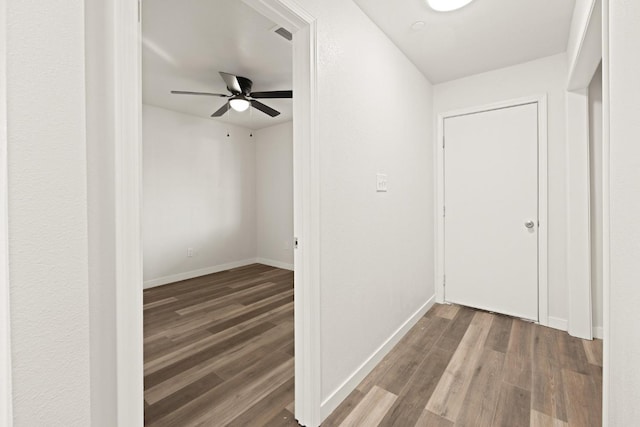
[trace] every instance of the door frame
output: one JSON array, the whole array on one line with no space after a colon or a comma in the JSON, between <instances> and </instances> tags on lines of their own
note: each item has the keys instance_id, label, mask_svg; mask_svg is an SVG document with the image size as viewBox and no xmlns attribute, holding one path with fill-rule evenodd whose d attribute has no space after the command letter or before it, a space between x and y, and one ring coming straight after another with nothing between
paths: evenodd
<instances>
[{"instance_id":1,"label":"door frame","mask_svg":"<svg viewBox=\"0 0 640 427\"><path fill-rule=\"evenodd\" d=\"M294 213L294 231L297 245L294 252L294 291L295 403L295 417L302 426L320 426L322 397L321 391L320 290L320 180L317 71L317 37L316 18L293 0L244 0L242 1L267 18L289 30L293 35L293 90L296 95L293 101Z\"/></svg>"},{"instance_id":2,"label":"door frame","mask_svg":"<svg viewBox=\"0 0 640 427\"><path fill-rule=\"evenodd\" d=\"M7 197L9 188L8 181L8 143L7 120L7 93L6 89L7 79L6 54L1 54L0 59L0 425L13 426L12 405L12 373L10 327L10 293L8 239L8 204ZM3 0L0 5L0 52L6 52L6 4Z\"/></svg>"},{"instance_id":3,"label":"door frame","mask_svg":"<svg viewBox=\"0 0 640 427\"><path fill-rule=\"evenodd\" d=\"M116 297L116 383L117 425L143 425L143 371L142 290L143 286L141 218L142 165L141 112L141 47L140 2L128 0L113 0L114 9L113 40L114 104L115 185L116 269L115 291ZM292 0L242 0L251 7L294 33L293 50L293 89L297 95L294 101L294 231L300 244L294 253L295 277L294 321L295 333L295 416L303 425L316 426L320 424L321 391L320 374L320 294L319 157L317 75L317 50L316 19Z\"/></svg>"},{"instance_id":4,"label":"door frame","mask_svg":"<svg viewBox=\"0 0 640 427\"><path fill-rule=\"evenodd\" d=\"M435 191L436 195L435 214L435 267L435 280L436 302L445 304L445 289L444 276L445 272L444 253L444 195L445 191L444 182L444 120L448 118L535 103L538 105L538 216L539 220L538 237L538 323L545 326L549 326L548 306L548 165L547 102L547 94L542 94L507 100L479 106L473 106L438 114L437 119L437 136L434 150L436 162L435 173Z\"/></svg>"}]
</instances>

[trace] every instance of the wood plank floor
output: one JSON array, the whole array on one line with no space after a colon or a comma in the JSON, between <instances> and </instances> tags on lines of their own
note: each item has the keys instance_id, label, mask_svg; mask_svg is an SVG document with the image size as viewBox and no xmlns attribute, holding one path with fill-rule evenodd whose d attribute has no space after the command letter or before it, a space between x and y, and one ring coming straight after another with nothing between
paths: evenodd
<instances>
[{"instance_id":1,"label":"wood plank floor","mask_svg":"<svg viewBox=\"0 0 640 427\"><path fill-rule=\"evenodd\" d=\"M586 341L571 337L566 333L508 317L452 305L436 305L419 321L401 341L324 422L322 426L388 426L409 427L418 426L449 427L453 426L556 427L588 427L601 425L602 367L602 341Z\"/></svg>"},{"instance_id":2,"label":"wood plank floor","mask_svg":"<svg viewBox=\"0 0 640 427\"><path fill-rule=\"evenodd\" d=\"M562 332L503 316L452 305L436 305L417 323L401 341L324 422L322 426L527 426L580 427L599 426L601 417L602 341L582 341ZM293 272L256 264L147 290L144 294L145 348L145 426L297 426L293 414Z\"/></svg>"},{"instance_id":3,"label":"wood plank floor","mask_svg":"<svg viewBox=\"0 0 640 427\"><path fill-rule=\"evenodd\" d=\"M144 291L145 426L239 426L284 425L294 417L286 408L293 406L293 272L255 264Z\"/></svg>"}]
</instances>

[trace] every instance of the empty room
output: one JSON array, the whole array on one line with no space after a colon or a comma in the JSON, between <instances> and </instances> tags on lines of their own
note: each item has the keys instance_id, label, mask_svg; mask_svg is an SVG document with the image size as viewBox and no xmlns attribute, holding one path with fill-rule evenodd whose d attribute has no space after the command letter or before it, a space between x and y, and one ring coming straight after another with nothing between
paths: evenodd
<instances>
[{"instance_id":1,"label":"empty room","mask_svg":"<svg viewBox=\"0 0 640 427\"><path fill-rule=\"evenodd\" d=\"M0 426L59 426L259 426L354 427L385 426L623 427L640 425L639 279L640 139L640 3L622 0L146 0L62 1L4 0L0 9L0 206Z\"/></svg>"},{"instance_id":2,"label":"empty room","mask_svg":"<svg viewBox=\"0 0 640 427\"><path fill-rule=\"evenodd\" d=\"M293 191L292 62L291 35L240 1L190 1L144 2L142 13L142 90L143 186L144 346L145 426L186 425L193 422L244 425L249 421L267 422L261 395L268 392L272 406L281 401L282 409L293 402L293 249Z\"/></svg>"}]
</instances>

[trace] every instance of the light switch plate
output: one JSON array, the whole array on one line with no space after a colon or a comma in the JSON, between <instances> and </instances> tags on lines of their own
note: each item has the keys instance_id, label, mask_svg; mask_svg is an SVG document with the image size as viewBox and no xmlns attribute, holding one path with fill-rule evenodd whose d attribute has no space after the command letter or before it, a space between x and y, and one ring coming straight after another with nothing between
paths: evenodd
<instances>
[{"instance_id":1,"label":"light switch plate","mask_svg":"<svg viewBox=\"0 0 640 427\"><path fill-rule=\"evenodd\" d=\"M387 192L387 175L385 174L378 173L376 176L376 191L379 192Z\"/></svg>"}]
</instances>

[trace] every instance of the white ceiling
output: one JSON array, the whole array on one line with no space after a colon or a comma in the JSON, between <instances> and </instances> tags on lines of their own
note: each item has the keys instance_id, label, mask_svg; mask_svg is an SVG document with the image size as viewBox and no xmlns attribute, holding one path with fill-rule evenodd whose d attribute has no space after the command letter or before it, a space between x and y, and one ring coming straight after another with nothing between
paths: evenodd
<instances>
[{"instance_id":1,"label":"white ceiling","mask_svg":"<svg viewBox=\"0 0 640 427\"><path fill-rule=\"evenodd\" d=\"M548 56L566 51L571 21L575 0L476 0L464 8L451 12L435 12L427 5L426 0L354 0L361 8L417 66L432 83L439 83ZM422 30L412 30L411 25L417 21L424 21L425 25Z\"/></svg>"},{"instance_id":2,"label":"white ceiling","mask_svg":"<svg viewBox=\"0 0 640 427\"><path fill-rule=\"evenodd\" d=\"M226 86L217 72L222 71L246 77L253 81L253 91L292 90L292 43L272 32L275 24L256 12L239 0L144 0L142 17L143 49L142 55L143 77L143 103L214 120L231 123L254 129L266 127L292 119L292 99L263 99L263 103L281 112L275 119L252 108L242 113L232 110L220 118L210 118L211 114L224 104L225 98L169 94L171 90L200 91L227 94Z\"/></svg>"}]
</instances>

